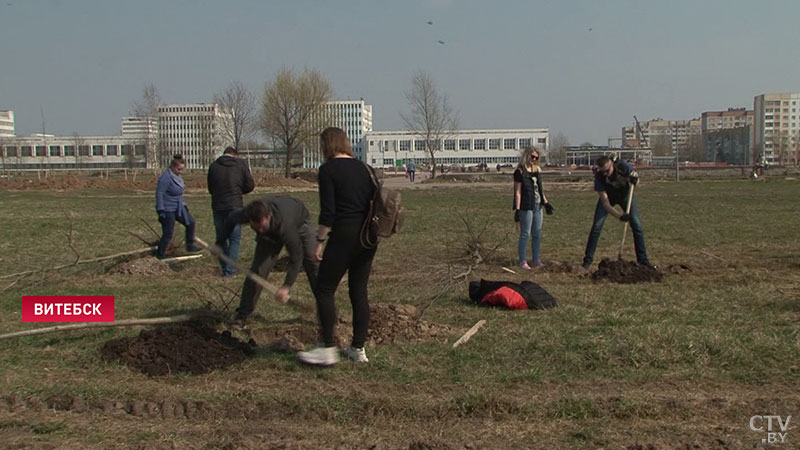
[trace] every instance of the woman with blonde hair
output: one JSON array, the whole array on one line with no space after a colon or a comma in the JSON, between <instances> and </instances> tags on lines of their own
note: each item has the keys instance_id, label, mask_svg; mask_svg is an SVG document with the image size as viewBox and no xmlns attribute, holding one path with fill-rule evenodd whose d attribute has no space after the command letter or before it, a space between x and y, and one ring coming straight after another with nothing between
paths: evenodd
<instances>
[{"instance_id":1,"label":"woman with blonde hair","mask_svg":"<svg viewBox=\"0 0 800 450\"><path fill-rule=\"evenodd\" d=\"M513 175L514 181L514 199L515 221L520 223L520 231L518 245L519 265L522 269L530 270L531 266L528 262L526 256L527 242L531 237L532 257L532 267L540 267L544 265L541 261L540 256L542 221L542 208L544 208L549 216L554 210L543 193L541 178L541 169L539 165L540 153L535 147L530 146L524 149L521 155L519 163Z\"/></svg>"},{"instance_id":2,"label":"woman with blonde hair","mask_svg":"<svg viewBox=\"0 0 800 450\"><path fill-rule=\"evenodd\" d=\"M315 294L322 341L320 347L297 354L300 361L309 364L327 366L337 363L340 358L335 336L336 312L334 294L344 274L348 272L348 285L353 317L353 335L351 345L344 350L344 355L355 362L366 363L368 359L364 349L370 317L367 288L372 263L377 247L366 248L361 244L360 233L363 225L368 216L375 189L367 165L354 157L349 140L345 132L339 128L331 127L324 130L320 136L321 148L325 162L320 168L318 176L319 182L320 208L316 256L320 263Z\"/></svg>"}]
</instances>

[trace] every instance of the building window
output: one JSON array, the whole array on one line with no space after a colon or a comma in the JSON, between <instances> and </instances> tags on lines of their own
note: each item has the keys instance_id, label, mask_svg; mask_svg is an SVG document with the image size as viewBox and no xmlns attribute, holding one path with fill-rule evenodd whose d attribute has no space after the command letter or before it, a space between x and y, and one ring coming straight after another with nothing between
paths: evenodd
<instances>
[{"instance_id":1,"label":"building window","mask_svg":"<svg viewBox=\"0 0 800 450\"><path fill-rule=\"evenodd\" d=\"M140 145L135 145L134 150L134 154L137 156L145 156L146 150L146 149L145 145L144 145L138 144Z\"/></svg>"},{"instance_id":2,"label":"building window","mask_svg":"<svg viewBox=\"0 0 800 450\"><path fill-rule=\"evenodd\" d=\"M402 151L410 151L411 149L411 140L402 140L400 141L399 142L399 150Z\"/></svg>"},{"instance_id":3,"label":"building window","mask_svg":"<svg viewBox=\"0 0 800 450\"><path fill-rule=\"evenodd\" d=\"M524 149L531 146L532 144L532 138L520 138L519 141L519 147L520 149Z\"/></svg>"},{"instance_id":4,"label":"building window","mask_svg":"<svg viewBox=\"0 0 800 450\"><path fill-rule=\"evenodd\" d=\"M503 141L503 149L506 150L512 150L516 149L516 139L512 138L505 138Z\"/></svg>"},{"instance_id":5,"label":"building window","mask_svg":"<svg viewBox=\"0 0 800 450\"><path fill-rule=\"evenodd\" d=\"M470 139L459 139L459 150L470 150Z\"/></svg>"},{"instance_id":6,"label":"building window","mask_svg":"<svg viewBox=\"0 0 800 450\"><path fill-rule=\"evenodd\" d=\"M65 145L64 148L64 156L75 156L75 146L73 145Z\"/></svg>"},{"instance_id":7,"label":"building window","mask_svg":"<svg viewBox=\"0 0 800 450\"><path fill-rule=\"evenodd\" d=\"M92 155L95 156L103 156L103 145L93 145L92 148Z\"/></svg>"},{"instance_id":8,"label":"building window","mask_svg":"<svg viewBox=\"0 0 800 450\"><path fill-rule=\"evenodd\" d=\"M454 139L448 139L444 140L444 150L456 150L456 140Z\"/></svg>"},{"instance_id":9,"label":"building window","mask_svg":"<svg viewBox=\"0 0 800 450\"><path fill-rule=\"evenodd\" d=\"M18 155L18 148L15 146L6 146L5 148L7 157L17 157Z\"/></svg>"},{"instance_id":10,"label":"building window","mask_svg":"<svg viewBox=\"0 0 800 450\"><path fill-rule=\"evenodd\" d=\"M546 138L538 138L537 140L537 144L546 145Z\"/></svg>"},{"instance_id":11,"label":"building window","mask_svg":"<svg viewBox=\"0 0 800 450\"><path fill-rule=\"evenodd\" d=\"M89 156L90 154L90 146L88 145L79 145L78 148L79 156Z\"/></svg>"},{"instance_id":12,"label":"building window","mask_svg":"<svg viewBox=\"0 0 800 450\"><path fill-rule=\"evenodd\" d=\"M414 147L415 151L424 151L425 149L425 141L423 140L415 140L414 143Z\"/></svg>"},{"instance_id":13,"label":"building window","mask_svg":"<svg viewBox=\"0 0 800 450\"><path fill-rule=\"evenodd\" d=\"M474 145L474 149L477 150L486 150L486 139L476 139L473 141Z\"/></svg>"},{"instance_id":14,"label":"building window","mask_svg":"<svg viewBox=\"0 0 800 450\"><path fill-rule=\"evenodd\" d=\"M123 156L128 156L132 154L132 145L127 145L127 144L121 146L121 151Z\"/></svg>"},{"instance_id":15,"label":"building window","mask_svg":"<svg viewBox=\"0 0 800 450\"><path fill-rule=\"evenodd\" d=\"M500 150L501 140L500 138L491 138L490 137L488 147L489 145L489 150Z\"/></svg>"},{"instance_id":16,"label":"building window","mask_svg":"<svg viewBox=\"0 0 800 450\"><path fill-rule=\"evenodd\" d=\"M58 145L51 145L49 149L50 155L51 156L61 156L61 147Z\"/></svg>"},{"instance_id":17,"label":"building window","mask_svg":"<svg viewBox=\"0 0 800 450\"><path fill-rule=\"evenodd\" d=\"M116 145L107 145L106 148L106 155L111 156L117 156L118 154L118 146Z\"/></svg>"},{"instance_id":18,"label":"building window","mask_svg":"<svg viewBox=\"0 0 800 450\"><path fill-rule=\"evenodd\" d=\"M35 148L35 153L37 157L42 157L46 156L46 147L42 145L41 146L37 145Z\"/></svg>"}]
</instances>

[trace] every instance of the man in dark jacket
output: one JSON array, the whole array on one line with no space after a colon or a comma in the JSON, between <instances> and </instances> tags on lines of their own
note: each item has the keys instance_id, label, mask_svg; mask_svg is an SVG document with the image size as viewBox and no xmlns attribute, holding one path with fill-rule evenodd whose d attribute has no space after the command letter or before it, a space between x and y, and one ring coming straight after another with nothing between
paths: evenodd
<instances>
[{"instance_id":1,"label":"man in dark jacket","mask_svg":"<svg viewBox=\"0 0 800 450\"><path fill-rule=\"evenodd\" d=\"M633 233L637 261L640 265L652 266L648 259L642 225L635 198L631 202L630 213L624 212L628 205L628 195L632 185L638 185L639 177L633 166L623 160L613 161L609 156L602 156L597 159L594 171L594 189L598 196L592 227L589 236L582 265L583 270L588 270L591 266L602 228L608 215L613 216L624 222L629 222ZM615 209L613 205L620 205L622 212Z\"/></svg>"},{"instance_id":2,"label":"man in dark jacket","mask_svg":"<svg viewBox=\"0 0 800 450\"><path fill-rule=\"evenodd\" d=\"M227 147L222 155L209 167L207 182L208 190L211 195L213 216L216 233L216 241L225 255L234 261L238 260L241 236L241 226L237 225L225 238L222 233L226 219L237 209L243 207L243 195L253 191L254 187L254 181L245 162L238 158L238 151L232 147ZM235 268L220 259L221 270L224 277L231 276L235 273Z\"/></svg>"},{"instance_id":3,"label":"man in dark jacket","mask_svg":"<svg viewBox=\"0 0 800 450\"><path fill-rule=\"evenodd\" d=\"M246 207L234 211L225 222L223 237L227 236L237 225L249 222L250 226L256 233L256 247L251 271L266 279L277 259L282 247L286 246L289 256L289 263L283 284L276 294L276 300L285 303L289 298L290 290L297 278L301 264L305 270L312 290L315 290L319 263L315 257L316 243L316 228L305 205L298 200L288 197L272 197L252 201ZM247 278L244 284L235 320L242 324L254 310L262 289L260 285Z\"/></svg>"}]
</instances>

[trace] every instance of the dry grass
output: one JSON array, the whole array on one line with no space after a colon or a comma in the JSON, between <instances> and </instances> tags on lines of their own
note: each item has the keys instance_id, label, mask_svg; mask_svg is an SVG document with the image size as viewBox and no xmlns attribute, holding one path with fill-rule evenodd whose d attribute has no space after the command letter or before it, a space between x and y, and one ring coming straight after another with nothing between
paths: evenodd
<instances>
[{"instance_id":1,"label":"dry grass","mask_svg":"<svg viewBox=\"0 0 800 450\"><path fill-rule=\"evenodd\" d=\"M201 376L147 377L122 366L101 362L98 349L106 340L139 332L129 329L77 332L0 342L0 438L6 448L543 448L696 448L753 448L763 436L747 428L752 414L796 414L800 351L800 243L795 239L797 182L770 179L766 182L727 181L644 184L638 193L651 259L662 266L685 264L691 269L657 284L629 285L597 284L571 273L532 272L529 276L557 297L560 307L549 311L515 312L477 308L466 301L466 281L447 282L464 268L465 232L455 212L468 210L476 224L492 221L483 238L489 244L507 237L494 256L470 273L469 278L520 280L500 268L513 263L516 245L508 189L495 187L434 188L403 193L408 213L404 232L382 243L369 289L374 303L406 303L426 309L425 320L463 329L484 318L488 326L457 351L439 342L406 342L368 347L370 365L341 364L325 371L298 366L293 356L264 350L243 364ZM142 231L138 217L153 219L151 195L92 191L53 193L0 193L3 208L0 274L69 262L74 257L65 239L67 213L74 212L75 246L87 258L140 247L126 231ZM197 307L199 297L191 290L199 277L237 291L242 281L215 279L213 262L191 262L174 275L142 278L105 275L102 270L69 270L25 280L0 294L0 330L11 331L34 327L19 320L21 294L114 294L119 318L162 316ZM591 192L550 185L548 195L558 211L545 219L543 259L579 264L596 199ZM297 319L297 313L264 297L259 305L256 326L268 331ZM208 197L198 194L188 198L202 238L213 236ZM596 256L615 257L621 230L609 219ZM249 261L253 252L252 233L245 230L241 261ZM294 295L311 302L303 275ZM338 294L341 313L350 313L344 286ZM314 192L294 194L317 210ZM165 413L165 403L182 407L182 414ZM313 314L298 323L312 330ZM790 447L800 440L789 431Z\"/></svg>"}]
</instances>

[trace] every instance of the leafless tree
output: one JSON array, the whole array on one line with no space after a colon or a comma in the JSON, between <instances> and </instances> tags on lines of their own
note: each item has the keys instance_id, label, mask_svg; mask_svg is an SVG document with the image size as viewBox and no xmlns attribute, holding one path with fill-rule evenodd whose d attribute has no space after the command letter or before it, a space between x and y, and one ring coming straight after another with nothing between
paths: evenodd
<instances>
[{"instance_id":1,"label":"leafless tree","mask_svg":"<svg viewBox=\"0 0 800 450\"><path fill-rule=\"evenodd\" d=\"M433 167L431 177L436 178L436 154L441 148L441 142L446 138L454 135L458 127L458 114L452 107L446 95L439 92L431 76L427 73L421 70L413 76L411 88L405 95L410 110L405 114L400 114L408 130L417 135L424 140L425 148Z\"/></svg>"},{"instance_id":2,"label":"leafless tree","mask_svg":"<svg viewBox=\"0 0 800 450\"><path fill-rule=\"evenodd\" d=\"M333 117L326 113L325 103L333 98L333 90L329 82L318 70L306 68L302 73L296 74L285 68L276 75L275 79L266 83L263 92L259 125L265 135L272 138L284 148L286 156L285 167L285 176L290 178L292 162L298 150L315 139L324 128L334 123Z\"/></svg>"},{"instance_id":3,"label":"leafless tree","mask_svg":"<svg viewBox=\"0 0 800 450\"><path fill-rule=\"evenodd\" d=\"M77 133L73 133L73 141L72 139L73 147L73 155L75 159L75 164L76 170L80 170L82 168L84 157L89 155L81 155L81 150L88 147L84 138ZM70 155L66 155L67 149L65 149L65 157Z\"/></svg>"},{"instance_id":4,"label":"leafless tree","mask_svg":"<svg viewBox=\"0 0 800 450\"><path fill-rule=\"evenodd\" d=\"M243 141L251 137L257 116L256 103L255 98L245 85L239 81L232 81L225 90L214 95L214 103L218 104L222 110L223 117L220 123L220 132L225 140L233 144L234 148L239 148Z\"/></svg>"},{"instance_id":5,"label":"leafless tree","mask_svg":"<svg viewBox=\"0 0 800 450\"><path fill-rule=\"evenodd\" d=\"M569 145L568 139L564 133L559 132L551 139L550 148L547 158L548 158L547 162L566 163L566 149Z\"/></svg>"},{"instance_id":6,"label":"leafless tree","mask_svg":"<svg viewBox=\"0 0 800 450\"><path fill-rule=\"evenodd\" d=\"M154 84L151 83L144 86L141 98L135 101L131 104L130 113L131 116L140 117L158 117L158 107L162 102L159 94Z\"/></svg>"}]
</instances>

